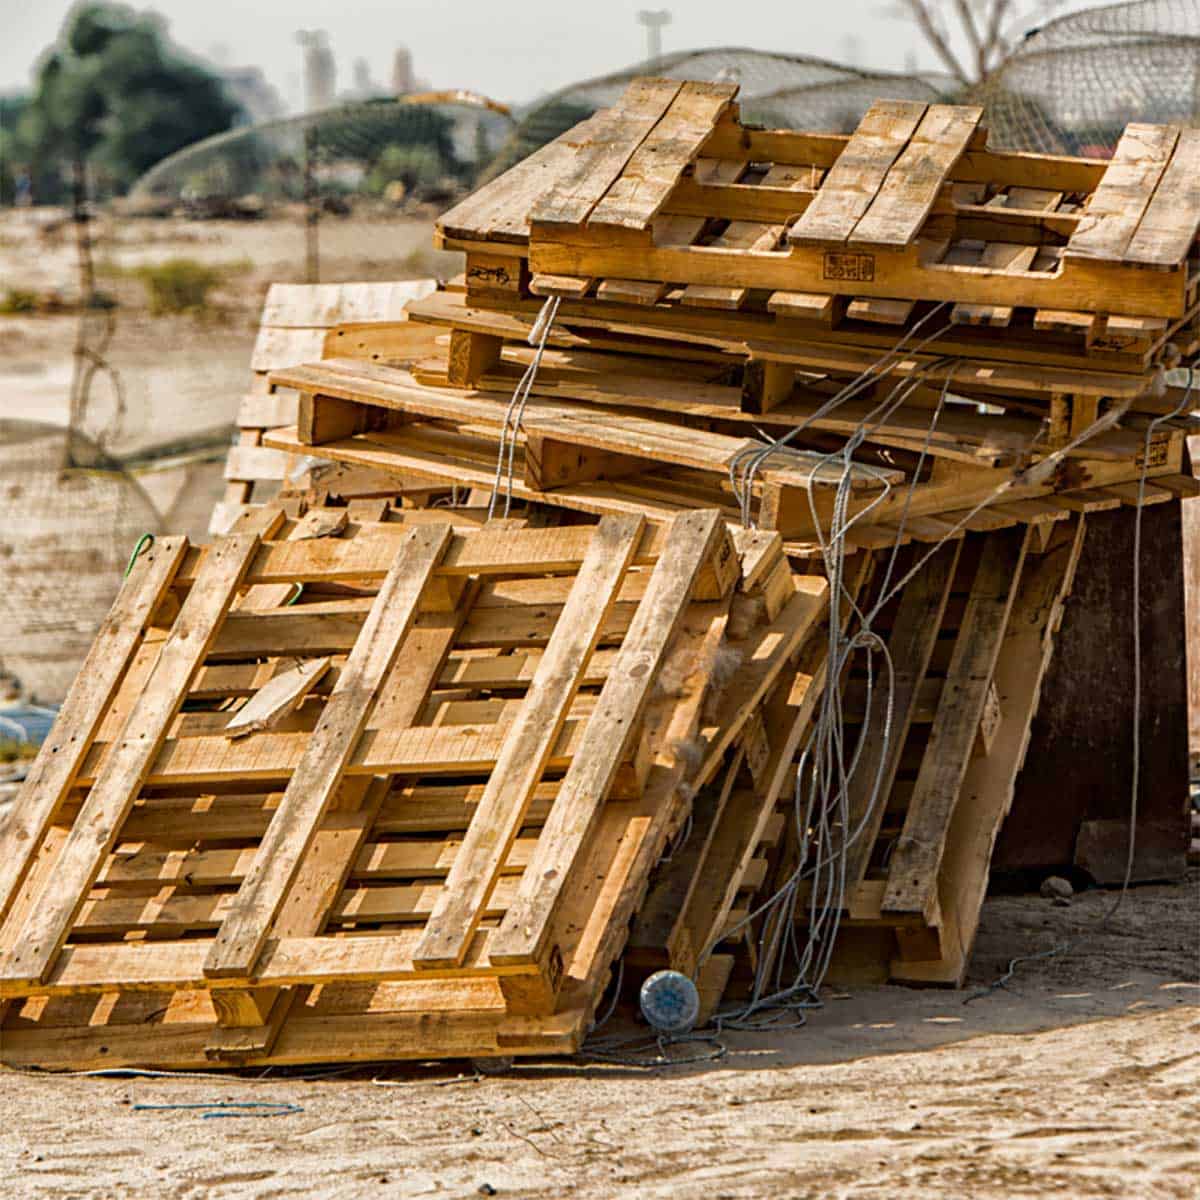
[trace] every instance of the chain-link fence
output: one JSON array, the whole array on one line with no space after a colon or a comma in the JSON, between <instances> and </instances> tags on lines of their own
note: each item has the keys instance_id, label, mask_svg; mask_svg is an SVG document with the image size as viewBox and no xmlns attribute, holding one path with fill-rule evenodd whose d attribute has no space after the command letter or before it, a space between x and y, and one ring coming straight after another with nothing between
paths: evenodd
<instances>
[{"instance_id":1,"label":"chain-link fence","mask_svg":"<svg viewBox=\"0 0 1200 1200\"><path fill-rule=\"evenodd\" d=\"M206 139L171 156L143 176L131 193L128 208L135 214L174 209L199 217L255 217L292 208L306 229L304 254L308 282L321 281L319 222L324 215L344 215L362 204L393 213L416 212L424 206L443 208L471 189L513 124L506 108L476 94L458 91L350 104L232 131Z\"/></svg>"},{"instance_id":2,"label":"chain-link fence","mask_svg":"<svg viewBox=\"0 0 1200 1200\"><path fill-rule=\"evenodd\" d=\"M1108 157L1127 122L1194 124L1200 120L1200 0L1139 0L1068 14L1028 34L1015 55L976 95L986 107L994 144L1014 149Z\"/></svg>"}]
</instances>

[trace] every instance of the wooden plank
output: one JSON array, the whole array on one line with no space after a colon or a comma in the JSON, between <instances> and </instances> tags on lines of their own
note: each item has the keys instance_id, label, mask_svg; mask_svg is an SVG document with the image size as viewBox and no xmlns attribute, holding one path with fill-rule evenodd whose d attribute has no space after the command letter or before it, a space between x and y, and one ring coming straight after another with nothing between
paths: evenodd
<instances>
[{"instance_id":1,"label":"wooden plank","mask_svg":"<svg viewBox=\"0 0 1200 1200\"><path fill-rule=\"evenodd\" d=\"M259 330L251 358L251 369L256 372L266 372L292 363L317 360L321 357L326 333L325 328L277 328L264 325Z\"/></svg>"},{"instance_id":2,"label":"wooden plank","mask_svg":"<svg viewBox=\"0 0 1200 1200\"><path fill-rule=\"evenodd\" d=\"M544 297L558 297L563 299L578 300L585 299L595 283L595 279L570 276L538 274L531 277L529 289L533 295Z\"/></svg>"},{"instance_id":3,"label":"wooden plank","mask_svg":"<svg viewBox=\"0 0 1200 1200\"><path fill-rule=\"evenodd\" d=\"M594 529L592 545L574 582L566 604L498 760L443 893L425 929L413 962L421 969L458 965L467 951L503 861L524 820L527 808L557 739L587 664L641 536L643 523L640 519L606 518Z\"/></svg>"},{"instance_id":4,"label":"wooden plank","mask_svg":"<svg viewBox=\"0 0 1200 1200\"><path fill-rule=\"evenodd\" d=\"M783 318L830 323L833 317L835 297L827 294L799 292L774 291L768 299L767 309L778 317Z\"/></svg>"},{"instance_id":5,"label":"wooden plank","mask_svg":"<svg viewBox=\"0 0 1200 1200\"><path fill-rule=\"evenodd\" d=\"M878 100L872 104L827 174L815 198L806 211L788 230L789 242L838 248L847 242L861 217L866 213L889 171L918 127L926 111L926 105L917 102Z\"/></svg>"},{"instance_id":6,"label":"wooden plank","mask_svg":"<svg viewBox=\"0 0 1200 1200\"><path fill-rule=\"evenodd\" d=\"M205 966L205 975L248 977L357 746L372 705L416 617L421 596L452 536L450 525L415 528L404 541L371 606L370 613L283 796L230 913L215 939Z\"/></svg>"},{"instance_id":7,"label":"wooden plank","mask_svg":"<svg viewBox=\"0 0 1200 1200\"><path fill-rule=\"evenodd\" d=\"M23 881L39 852L45 835L72 786L92 742L141 641L142 635L162 602L188 547L187 538L158 538L132 565L60 708L52 728L29 769L18 800L0 831L0 924L13 903Z\"/></svg>"},{"instance_id":8,"label":"wooden plank","mask_svg":"<svg viewBox=\"0 0 1200 1200\"><path fill-rule=\"evenodd\" d=\"M606 301L651 306L660 302L670 288L666 282L629 279L604 279L598 286L596 295L599 300Z\"/></svg>"},{"instance_id":9,"label":"wooden plank","mask_svg":"<svg viewBox=\"0 0 1200 1200\"><path fill-rule=\"evenodd\" d=\"M78 993L149 989L169 991L244 986L248 981L207 977L206 956L212 944L209 940L176 941L68 946L46 982L0 978L0 995L8 997L38 993ZM332 982L376 982L414 975L413 951L420 938L420 930L406 929L385 933L343 938L323 937L269 938L255 971L253 984L267 987ZM479 931L459 968L442 971L433 968L420 972L426 977L480 977L506 973L529 973L529 969L488 966L486 958L486 931Z\"/></svg>"},{"instance_id":10,"label":"wooden plank","mask_svg":"<svg viewBox=\"0 0 1200 1200\"><path fill-rule=\"evenodd\" d=\"M950 821L966 774L1025 557L1027 530L1020 528L987 534L935 717L902 830L892 855L882 908L885 913L917 913L933 924L938 904L937 879Z\"/></svg>"},{"instance_id":11,"label":"wooden plank","mask_svg":"<svg viewBox=\"0 0 1200 1200\"><path fill-rule=\"evenodd\" d=\"M1172 157L1124 254L1124 262L1164 268L1174 268L1186 259L1200 226L1200 128L1183 128L1180 132Z\"/></svg>"},{"instance_id":12,"label":"wooden plank","mask_svg":"<svg viewBox=\"0 0 1200 1200\"><path fill-rule=\"evenodd\" d=\"M966 973L987 886L993 846L1000 827L1011 806L1016 778L1022 766L1043 680L1052 655L1054 639L1072 583L1083 542L1085 520L1081 517L1073 527L1059 526L1053 544L1045 553L1027 557L997 663L994 680L999 699L1000 719L989 754L971 759L946 841L945 862L939 878L940 908L950 927L941 939L941 957L932 961L894 961L891 977L908 982L961 986Z\"/></svg>"},{"instance_id":13,"label":"wooden plank","mask_svg":"<svg viewBox=\"0 0 1200 1200\"><path fill-rule=\"evenodd\" d=\"M878 678L872 695L865 743L858 752L857 766L847 788L848 826L843 837L856 836L846 855L845 878L847 888L852 891L865 876L903 755L906 741L920 701L921 686L934 651L959 558L962 542L954 541L939 548L903 590L887 645L893 672L891 693L888 689L885 675ZM891 717L890 738L882 737L890 703Z\"/></svg>"},{"instance_id":14,"label":"wooden plank","mask_svg":"<svg viewBox=\"0 0 1200 1200\"><path fill-rule=\"evenodd\" d=\"M223 475L227 480L246 481L282 481L286 476L291 459L286 453L263 446L236 445L229 448Z\"/></svg>"},{"instance_id":15,"label":"wooden plank","mask_svg":"<svg viewBox=\"0 0 1200 1200\"><path fill-rule=\"evenodd\" d=\"M907 145L891 167L865 213L856 224L848 240L851 246L885 249L903 249L915 240L953 166L965 151L983 115L982 107L940 105L934 104L927 109Z\"/></svg>"},{"instance_id":16,"label":"wooden plank","mask_svg":"<svg viewBox=\"0 0 1200 1200\"><path fill-rule=\"evenodd\" d=\"M316 686L331 664L331 657L306 660L275 676L253 695L225 726L224 733L227 738L237 738L270 728L284 716L302 703L304 699Z\"/></svg>"},{"instance_id":17,"label":"wooden plank","mask_svg":"<svg viewBox=\"0 0 1200 1200\"><path fill-rule=\"evenodd\" d=\"M738 90L736 84L688 81L682 87L665 113L629 160L620 176L612 183L592 211L588 221L589 227L645 230L660 210L686 167L698 156L704 141L730 105Z\"/></svg>"},{"instance_id":18,"label":"wooden plank","mask_svg":"<svg viewBox=\"0 0 1200 1200\"><path fill-rule=\"evenodd\" d=\"M264 429L295 424L297 419L297 396L283 390L263 393L251 393L244 396L238 411L236 423L240 429Z\"/></svg>"},{"instance_id":19,"label":"wooden plank","mask_svg":"<svg viewBox=\"0 0 1200 1200\"><path fill-rule=\"evenodd\" d=\"M1063 251L1066 258L1119 262L1124 258L1170 159L1179 135L1178 127L1138 123L1127 125L1099 185L1089 198L1083 216Z\"/></svg>"},{"instance_id":20,"label":"wooden plank","mask_svg":"<svg viewBox=\"0 0 1200 1200\"><path fill-rule=\"evenodd\" d=\"M845 314L850 319L892 325L903 325L907 323L915 306L915 301L875 298L861 298L850 301Z\"/></svg>"},{"instance_id":21,"label":"wooden plank","mask_svg":"<svg viewBox=\"0 0 1200 1200\"><path fill-rule=\"evenodd\" d=\"M258 546L257 535L234 534L222 540L207 553L205 567L184 602L150 676L71 829L52 877L47 883L23 927L19 940L0 965L0 979L36 981L45 977L52 968L76 914L116 838L174 718L186 696L188 684L207 653Z\"/></svg>"},{"instance_id":22,"label":"wooden plank","mask_svg":"<svg viewBox=\"0 0 1200 1200\"><path fill-rule=\"evenodd\" d=\"M533 269L546 273L601 277L652 277L683 285L741 286L771 290L807 290L817 286L834 294L908 298L920 300L999 304L1105 311L1137 316L1182 317L1186 310L1184 271L1142 271L1105 261L1065 257L1061 270L1037 270L1010 277L975 265L945 265L930 259L930 246L921 240L904 250L882 253L838 247L832 250L814 242L792 243L790 253L741 251L734 254L706 245L669 246L658 240L635 245L596 237L592 241L536 240L529 249ZM559 312L560 323L580 324L574 313ZM602 310L591 321L606 319Z\"/></svg>"},{"instance_id":23,"label":"wooden plank","mask_svg":"<svg viewBox=\"0 0 1200 1200\"><path fill-rule=\"evenodd\" d=\"M668 110L683 86L680 81L657 78L640 78L633 80L613 108L601 111L569 132L562 140L575 151L570 167L536 203L529 214L530 224L577 225L585 222L595 206L622 172L632 156Z\"/></svg>"},{"instance_id":24,"label":"wooden plank","mask_svg":"<svg viewBox=\"0 0 1200 1200\"><path fill-rule=\"evenodd\" d=\"M492 941L490 952L493 962L537 962L544 953L564 887L570 882L615 778L616 767L640 718L695 586L696 578L724 532L718 514L708 510L681 515L673 523L650 583L603 688L576 755L562 785L516 899Z\"/></svg>"}]
</instances>

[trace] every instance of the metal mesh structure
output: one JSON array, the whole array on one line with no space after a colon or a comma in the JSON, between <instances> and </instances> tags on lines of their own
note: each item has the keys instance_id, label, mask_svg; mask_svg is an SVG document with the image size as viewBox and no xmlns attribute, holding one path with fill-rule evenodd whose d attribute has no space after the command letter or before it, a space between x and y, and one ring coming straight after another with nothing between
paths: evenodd
<instances>
[{"instance_id":1,"label":"metal mesh structure","mask_svg":"<svg viewBox=\"0 0 1200 1200\"><path fill-rule=\"evenodd\" d=\"M315 186L323 197L354 194L381 195L396 180L427 194L469 186L480 165L489 160L511 124L504 109L470 93L438 93L438 100L417 97L350 104L234 130L201 141L163 160L138 181L131 195L135 200L159 197L214 207L222 201L251 195L265 202L306 200Z\"/></svg>"},{"instance_id":2,"label":"metal mesh structure","mask_svg":"<svg viewBox=\"0 0 1200 1200\"><path fill-rule=\"evenodd\" d=\"M517 127L484 173L484 179L495 177L535 149L600 108L612 104L635 76L650 75L681 79L735 81L740 85L739 99L745 119L767 125L841 133L852 129L873 100L882 97L935 101L953 84L948 76L895 74L869 71L810 56L774 53L739 47L720 47L678 52L571 85L537 101L523 110Z\"/></svg>"},{"instance_id":3,"label":"metal mesh structure","mask_svg":"<svg viewBox=\"0 0 1200 1200\"><path fill-rule=\"evenodd\" d=\"M1 421L0 426L0 623L5 631L0 651L0 666L17 677L26 696L45 703L62 699L112 602L131 552L142 533L157 531L158 517L152 504L132 477L109 466L91 442L78 436L73 439L70 468L64 468L68 434L62 428L31 422Z\"/></svg>"},{"instance_id":4,"label":"metal mesh structure","mask_svg":"<svg viewBox=\"0 0 1200 1200\"><path fill-rule=\"evenodd\" d=\"M977 95L987 109L993 144L1016 149L1104 157L1110 154L1126 123L1133 121L1194 124L1200 119L1200 0L1142 0L1082 11L1057 19L1030 33L1009 62Z\"/></svg>"}]
</instances>

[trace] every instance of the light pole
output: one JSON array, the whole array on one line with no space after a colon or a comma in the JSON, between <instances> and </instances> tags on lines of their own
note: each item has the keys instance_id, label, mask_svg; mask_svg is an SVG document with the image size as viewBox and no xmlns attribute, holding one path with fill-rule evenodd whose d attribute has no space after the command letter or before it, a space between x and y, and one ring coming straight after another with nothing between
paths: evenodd
<instances>
[{"instance_id":1,"label":"light pole","mask_svg":"<svg viewBox=\"0 0 1200 1200\"><path fill-rule=\"evenodd\" d=\"M666 9L659 10L640 10L637 14L637 21L646 28L647 48L647 60L649 65L657 65L662 56L661 28L671 22L671 11Z\"/></svg>"}]
</instances>

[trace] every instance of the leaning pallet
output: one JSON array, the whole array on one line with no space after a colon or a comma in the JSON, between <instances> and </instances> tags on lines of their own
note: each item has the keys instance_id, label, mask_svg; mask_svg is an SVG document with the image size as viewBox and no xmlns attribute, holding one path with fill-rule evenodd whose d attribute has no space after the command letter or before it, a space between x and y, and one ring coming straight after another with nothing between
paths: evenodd
<instances>
[{"instance_id":1,"label":"leaning pallet","mask_svg":"<svg viewBox=\"0 0 1200 1200\"><path fill-rule=\"evenodd\" d=\"M0 1032L5 1062L64 1068L128 1063L174 1066L569 1052L580 1043L665 841L682 825L701 771L733 742L822 618L827 586L817 578L772 588L770 606L755 593L783 564L779 539L747 539L736 550L717 513L697 510L661 528L627 516L559 530L454 522L454 512L388 510L385 521L351 522L348 509L316 509L295 521L276 508L257 533L236 532L203 549L166 537L138 557L39 758L0 849L0 1001L9 1002ZM736 686L719 664L731 653L740 664Z\"/></svg>"},{"instance_id":2,"label":"leaning pallet","mask_svg":"<svg viewBox=\"0 0 1200 1200\"><path fill-rule=\"evenodd\" d=\"M1030 528L980 534L933 549L914 547L899 569L917 572L883 609L875 627L886 642L893 684L889 690L879 679L868 700L861 675L848 679L845 707L848 721L865 731L847 794L848 829L834 830L835 841L848 839L840 936L831 964L831 980L960 985L966 972L986 889L993 844L1010 806L1054 640L1082 546L1085 517L1056 525L1043 545ZM817 844L812 855L830 852Z\"/></svg>"}]
</instances>

